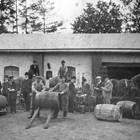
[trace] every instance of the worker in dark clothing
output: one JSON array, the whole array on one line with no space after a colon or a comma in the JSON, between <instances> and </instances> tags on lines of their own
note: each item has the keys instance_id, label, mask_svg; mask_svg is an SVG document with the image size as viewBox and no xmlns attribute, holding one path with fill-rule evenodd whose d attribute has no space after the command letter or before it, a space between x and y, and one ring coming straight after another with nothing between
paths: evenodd
<instances>
[{"instance_id":1,"label":"worker in dark clothing","mask_svg":"<svg viewBox=\"0 0 140 140\"><path fill-rule=\"evenodd\" d=\"M87 82L86 78L83 78L83 83L82 88L83 94L86 94L86 104L88 108L89 109L90 109L90 105L91 93L91 88L89 84Z\"/></svg>"},{"instance_id":2,"label":"worker in dark clothing","mask_svg":"<svg viewBox=\"0 0 140 140\"><path fill-rule=\"evenodd\" d=\"M67 65L66 67L65 62L63 59L61 63L62 64L60 68L59 67L58 75L60 78L65 77L66 80L67 69Z\"/></svg>"},{"instance_id":3,"label":"worker in dark clothing","mask_svg":"<svg viewBox=\"0 0 140 140\"><path fill-rule=\"evenodd\" d=\"M32 83L32 92L31 99L31 103L30 110L31 108L30 116L27 118L31 118L33 116L35 108L35 104L34 106L35 101L36 93L40 92L45 91L45 85L44 85L40 76L37 76L35 80L36 81ZM39 117L39 114L38 115Z\"/></svg>"},{"instance_id":4,"label":"worker in dark clothing","mask_svg":"<svg viewBox=\"0 0 140 140\"><path fill-rule=\"evenodd\" d=\"M25 74L25 79L22 84L21 91L21 92L23 95L26 107L26 111L29 111L30 109L30 94L32 90L31 89L32 85L32 81L33 80L29 79L29 75L27 71Z\"/></svg>"},{"instance_id":5,"label":"worker in dark clothing","mask_svg":"<svg viewBox=\"0 0 140 140\"><path fill-rule=\"evenodd\" d=\"M8 75L4 75L4 81L2 85L2 95L6 97L8 102L9 102L8 98L9 99L8 95L9 96L8 92L9 94L8 87Z\"/></svg>"},{"instance_id":6,"label":"worker in dark clothing","mask_svg":"<svg viewBox=\"0 0 140 140\"><path fill-rule=\"evenodd\" d=\"M62 108L63 113L63 117L66 118L67 116L69 105L68 89L68 86L65 82L65 77L63 77L65 76L61 77L61 82L56 85L53 89L50 90L52 91L56 91L56 90L61 93L59 95L60 103L60 108Z\"/></svg>"},{"instance_id":7,"label":"worker in dark clothing","mask_svg":"<svg viewBox=\"0 0 140 140\"><path fill-rule=\"evenodd\" d=\"M96 99L96 104L102 104L103 102L103 98L101 86L102 88L103 84L103 83L101 79L102 79L101 76L97 76L96 79L96 84L94 88Z\"/></svg>"},{"instance_id":8,"label":"worker in dark clothing","mask_svg":"<svg viewBox=\"0 0 140 140\"><path fill-rule=\"evenodd\" d=\"M17 92L16 83L14 81L13 76L10 76L9 79L8 87L9 95L9 101L10 109L11 113L16 113L16 106Z\"/></svg>"},{"instance_id":9,"label":"worker in dark clothing","mask_svg":"<svg viewBox=\"0 0 140 140\"><path fill-rule=\"evenodd\" d=\"M75 110L74 106L75 108L75 102L74 102L76 95L76 91L74 83L76 82L76 78L74 75L72 78L71 76L71 81L69 85L69 92L68 90L69 96L69 112L72 112L72 114Z\"/></svg>"},{"instance_id":10,"label":"worker in dark clothing","mask_svg":"<svg viewBox=\"0 0 140 140\"><path fill-rule=\"evenodd\" d=\"M29 72L32 73L33 77L38 76L40 75L38 63L37 65L37 61L34 60L32 66L31 64Z\"/></svg>"}]
</instances>

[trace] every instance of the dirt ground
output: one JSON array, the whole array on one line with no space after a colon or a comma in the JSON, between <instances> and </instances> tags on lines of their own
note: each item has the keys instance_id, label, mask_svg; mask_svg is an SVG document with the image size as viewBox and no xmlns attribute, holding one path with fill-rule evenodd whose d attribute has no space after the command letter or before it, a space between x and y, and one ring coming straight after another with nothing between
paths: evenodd
<instances>
[{"instance_id":1,"label":"dirt ground","mask_svg":"<svg viewBox=\"0 0 140 140\"><path fill-rule=\"evenodd\" d=\"M46 110L41 111L41 117L36 119L31 128L29 129L25 129L26 124L30 120L26 117L29 115L29 112L25 112L22 110L18 110L16 114L10 114L10 113L4 116L0 116L0 140L140 140L140 120L127 119L123 119L122 122L113 122L99 121L94 117L93 113L88 113L84 114L74 113L76 114L69 113L67 119L63 119L62 116L62 112L59 112L59 114L58 119L56 119L51 121L49 129L44 130L43 127L44 122L45 124L46 117L48 113Z\"/></svg>"}]
</instances>

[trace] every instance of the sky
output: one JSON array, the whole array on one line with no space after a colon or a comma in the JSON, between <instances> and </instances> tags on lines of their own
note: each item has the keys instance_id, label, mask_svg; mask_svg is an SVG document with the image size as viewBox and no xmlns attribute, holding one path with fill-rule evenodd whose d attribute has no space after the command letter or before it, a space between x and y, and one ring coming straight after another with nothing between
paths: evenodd
<instances>
[{"instance_id":1,"label":"sky","mask_svg":"<svg viewBox=\"0 0 140 140\"><path fill-rule=\"evenodd\" d=\"M72 27L71 25L74 21L76 17L77 17L83 13L83 9L86 8L86 3L93 3L91 4L96 5L99 0L51 0L49 1L54 2L54 7L55 7L53 11L54 11L55 14L52 16L48 16L49 18L47 19L48 23L56 21L62 21L63 23L63 27L61 27L54 33L73 33ZM36 1L38 0L27 0L27 1L29 4ZM101 0L104 1L108 2L111 0ZM110 1L114 1L116 2L120 0L112 0ZM47 2L49 0L43 0Z\"/></svg>"},{"instance_id":2,"label":"sky","mask_svg":"<svg viewBox=\"0 0 140 140\"><path fill-rule=\"evenodd\" d=\"M72 23L73 23L75 18L78 17L82 12L83 14L83 9L86 8L86 3L91 2L89 3L93 3L94 6L96 4L98 0L54 0L55 7L56 13L57 18L61 19L64 23L64 27L66 27L66 29L62 31L63 30L59 31L58 30L58 34L59 32L64 33L72 33L71 24ZM109 2L110 0L102 0L105 1ZM111 0L117 2L119 0Z\"/></svg>"}]
</instances>

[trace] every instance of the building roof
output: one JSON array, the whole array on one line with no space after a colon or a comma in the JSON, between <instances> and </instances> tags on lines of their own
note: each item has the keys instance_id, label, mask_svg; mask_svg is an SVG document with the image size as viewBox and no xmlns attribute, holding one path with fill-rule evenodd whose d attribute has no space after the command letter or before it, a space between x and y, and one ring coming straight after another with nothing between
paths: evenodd
<instances>
[{"instance_id":1,"label":"building roof","mask_svg":"<svg viewBox=\"0 0 140 140\"><path fill-rule=\"evenodd\" d=\"M54 51L64 51L87 52L96 52L111 51L116 52L114 51L127 52L140 52L140 34L120 33L122 34L1 34L0 37L0 52L6 51L15 52L15 51L22 52L42 52L47 51L45 52Z\"/></svg>"}]
</instances>

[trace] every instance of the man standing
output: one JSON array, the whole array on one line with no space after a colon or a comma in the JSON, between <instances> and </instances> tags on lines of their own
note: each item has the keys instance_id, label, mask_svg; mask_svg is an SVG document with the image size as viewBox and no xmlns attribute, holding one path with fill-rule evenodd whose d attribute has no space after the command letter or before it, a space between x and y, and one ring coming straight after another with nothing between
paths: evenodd
<instances>
[{"instance_id":1,"label":"man standing","mask_svg":"<svg viewBox=\"0 0 140 140\"><path fill-rule=\"evenodd\" d=\"M10 109L11 113L16 113L16 104L17 94L16 83L14 81L13 76L10 76L9 79L8 87L9 95L9 101Z\"/></svg>"},{"instance_id":2,"label":"man standing","mask_svg":"<svg viewBox=\"0 0 140 140\"><path fill-rule=\"evenodd\" d=\"M110 104L111 103L112 95L113 85L111 81L110 81L108 76L106 76L108 75L104 76L104 87L101 87L103 96L103 103L106 104Z\"/></svg>"},{"instance_id":3,"label":"man standing","mask_svg":"<svg viewBox=\"0 0 140 140\"><path fill-rule=\"evenodd\" d=\"M8 104L9 102L9 96L8 92L9 94L8 87L8 75L4 75L4 81L2 85L2 95L3 95L7 98Z\"/></svg>"},{"instance_id":4,"label":"man standing","mask_svg":"<svg viewBox=\"0 0 140 140\"><path fill-rule=\"evenodd\" d=\"M30 96L32 84L32 80L30 78L29 80L29 75L27 71L25 74L25 79L22 84L21 91L21 92L23 95L26 107L26 111L29 111L30 109Z\"/></svg>"},{"instance_id":5,"label":"man standing","mask_svg":"<svg viewBox=\"0 0 140 140\"><path fill-rule=\"evenodd\" d=\"M56 89L59 93L60 92L59 98L60 96L59 100L60 98L60 107L62 107L63 113L63 117L66 118L67 116L68 109L69 105L68 90L68 86L65 82L65 78L63 75L61 78L61 83L59 83L50 91L56 91Z\"/></svg>"},{"instance_id":6,"label":"man standing","mask_svg":"<svg viewBox=\"0 0 140 140\"><path fill-rule=\"evenodd\" d=\"M31 64L29 72L33 72L32 73L34 77L36 76L39 76L40 75L39 68L39 67L36 60L34 60L32 66Z\"/></svg>"},{"instance_id":7,"label":"man standing","mask_svg":"<svg viewBox=\"0 0 140 140\"><path fill-rule=\"evenodd\" d=\"M96 97L96 106L98 104L102 104L103 102L102 91L101 86L102 88L103 84L101 80L101 76L97 76L96 78L96 82L97 82L95 87L94 88L95 93Z\"/></svg>"},{"instance_id":8,"label":"man standing","mask_svg":"<svg viewBox=\"0 0 140 140\"><path fill-rule=\"evenodd\" d=\"M71 81L69 85L69 111L73 113L74 109L74 104L75 104L74 100L76 96L76 91L74 83L76 82L76 78L74 75L72 78L71 76Z\"/></svg>"},{"instance_id":9,"label":"man standing","mask_svg":"<svg viewBox=\"0 0 140 140\"><path fill-rule=\"evenodd\" d=\"M62 64L60 68L59 67L58 75L60 78L65 77L66 79L67 69L67 65L66 67L65 62L66 61L62 60L61 63Z\"/></svg>"},{"instance_id":10,"label":"man standing","mask_svg":"<svg viewBox=\"0 0 140 140\"><path fill-rule=\"evenodd\" d=\"M40 92L45 91L45 86L42 82L42 80L40 76L37 76L35 80L36 81L32 83L32 89L31 102L31 109L30 116L27 118L31 118L33 116L35 108L35 103L34 105L35 101L36 93Z\"/></svg>"}]
</instances>

